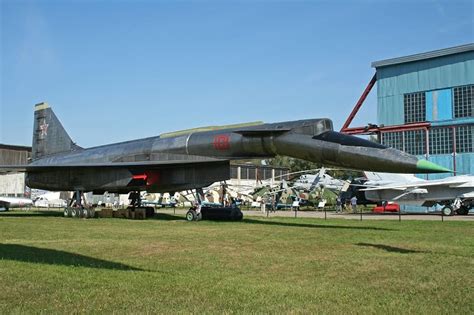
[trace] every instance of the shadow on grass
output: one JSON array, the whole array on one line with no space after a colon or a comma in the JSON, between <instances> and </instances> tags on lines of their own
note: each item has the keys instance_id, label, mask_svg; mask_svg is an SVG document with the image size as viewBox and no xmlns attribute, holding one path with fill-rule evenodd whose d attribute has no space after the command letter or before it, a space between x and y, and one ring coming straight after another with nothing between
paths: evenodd
<instances>
[{"instance_id":1,"label":"shadow on grass","mask_svg":"<svg viewBox=\"0 0 474 315\"><path fill-rule=\"evenodd\" d=\"M144 271L143 269L135 268L124 264L107 261L82 255L58 250L34 247L30 246L14 244L0 244L0 260L11 260L24 262L48 264L54 265L75 266L104 269L124 270L133 271Z\"/></svg>"},{"instance_id":2,"label":"shadow on grass","mask_svg":"<svg viewBox=\"0 0 474 315\"><path fill-rule=\"evenodd\" d=\"M323 229L337 229L360 230L370 230L389 231L393 231L393 229L381 228L376 227L358 226L354 226L332 225L325 225L317 224L301 223L279 222L275 221L257 220L245 218L241 223L257 224L268 225L280 226L293 227L314 228Z\"/></svg>"},{"instance_id":3,"label":"shadow on grass","mask_svg":"<svg viewBox=\"0 0 474 315\"><path fill-rule=\"evenodd\" d=\"M148 219L163 220L186 220L185 217L177 215L170 214L164 213L155 213L153 217Z\"/></svg>"},{"instance_id":4,"label":"shadow on grass","mask_svg":"<svg viewBox=\"0 0 474 315\"><path fill-rule=\"evenodd\" d=\"M407 249L380 244L360 243L358 243L354 245L366 247L371 247L384 250L388 252L392 252L405 254L414 253L427 253L424 251L422 251Z\"/></svg>"},{"instance_id":5,"label":"shadow on grass","mask_svg":"<svg viewBox=\"0 0 474 315\"><path fill-rule=\"evenodd\" d=\"M16 211L9 210L11 211L6 211L0 212L0 217L63 217L64 215L62 211L53 210L51 211L43 210L45 211L36 211L18 210L14 210Z\"/></svg>"}]
</instances>

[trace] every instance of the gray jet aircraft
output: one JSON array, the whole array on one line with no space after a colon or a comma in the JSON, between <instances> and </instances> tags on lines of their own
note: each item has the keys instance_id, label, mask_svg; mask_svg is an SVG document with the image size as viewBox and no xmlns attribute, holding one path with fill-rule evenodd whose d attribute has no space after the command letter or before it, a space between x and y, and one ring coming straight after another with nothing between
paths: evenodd
<instances>
[{"instance_id":1,"label":"gray jet aircraft","mask_svg":"<svg viewBox=\"0 0 474 315\"><path fill-rule=\"evenodd\" d=\"M455 176L434 180L426 180L418 178L413 175L403 174L389 174L370 172L364 172L369 181L364 183L365 189L360 190L365 192L365 196L368 200L375 201L394 201L401 204L431 207L437 204L443 205L442 211L443 215L452 215L456 212L462 215L467 215L474 206L474 176L469 175Z\"/></svg>"},{"instance_id":2,"label":"gray jet aircraft","mask_svg":"<svg viewBox=\"0 0 474 315\"><path fill-rule=\"evenodd\" d=\"M217 127L209 127L186 130L143 139L89 148L81 148L73 142L47 103L40 103L35 106L32 152L32 162L26 165L10 166L0 166L0 171L25 171L28 187L56 191L74 191L78 193L91 191L95 193L127 193L133 191L162 192L173 192L209 186L214 182L227 180L230 176L229 159L249 159L273 157L278 154L307 160L327 165L352 169L391 172L424 173L445 172L450 170L424 160L420 160L409 154L362 139L333 131L331 119L314 119L267 124L261 123L254 123Z\"/></svg>"}]
</instances>

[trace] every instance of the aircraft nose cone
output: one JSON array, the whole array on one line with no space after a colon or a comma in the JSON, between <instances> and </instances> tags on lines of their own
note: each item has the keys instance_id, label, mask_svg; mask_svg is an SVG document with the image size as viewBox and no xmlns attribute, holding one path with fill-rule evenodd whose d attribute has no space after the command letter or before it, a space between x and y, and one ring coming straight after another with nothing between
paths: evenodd
<instances>
[{"instance_id":1,"label":"aircraft nose cone","mask_svg":"<svg viewBox=\"0 0 474 315\"><path fill-rule=\"evenodd\" d=\"M418 160L416 167L417 170L424 173L440 173L451 172L453 171L449 169L429 161L425 160Z\"/></svg>"}]
</instances>

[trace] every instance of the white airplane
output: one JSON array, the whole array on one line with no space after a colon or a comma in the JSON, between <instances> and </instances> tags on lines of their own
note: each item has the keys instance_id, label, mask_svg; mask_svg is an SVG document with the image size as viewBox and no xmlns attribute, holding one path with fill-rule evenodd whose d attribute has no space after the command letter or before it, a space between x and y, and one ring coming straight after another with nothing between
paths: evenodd
<instances>
[{"instance_id":1,"label":"white airplane","mask_svg":"<svg viewBox=\"0 0 474 315\"><path fill-rule=\"evenodd\" d=\"M360 190L365 192L366 199L378 202L393 201L402 204L431 207L437 204L443 205L442 212L445 215L452 215L456 212L462 215L467 215L474 206L474 176L468 175L454 176L436 180L424 180L408 174L395 174L368 172L364 172L368 180L363 186L366 188Z\"/></svg>"},{"instance_id":2,"label":"white airplane","mask_svg":"<svg viewBox=\"0 0 474 315\"><path fill-rule=\"evenodd\" d=\"M67 203L64 199L60 199L60 193L58 192L47 192L45 193L40 195L36 197L34 201L34 205L35 207L44 208L55 207L59 208L66 207Z\"/></svg>"},{"instance_id":3,"label":"white airplane","mask_svg":"<svg viewBox=\"0 0 474 315\"><path fill-rule=\"evenodd\" d=\"M0 210L3 209L3 211L7 211L12 208L18 208L29 207L33 205L33 201L30 199L26 198L8 197L4 197L0 196Z\"/></svg>"}]
</instances>

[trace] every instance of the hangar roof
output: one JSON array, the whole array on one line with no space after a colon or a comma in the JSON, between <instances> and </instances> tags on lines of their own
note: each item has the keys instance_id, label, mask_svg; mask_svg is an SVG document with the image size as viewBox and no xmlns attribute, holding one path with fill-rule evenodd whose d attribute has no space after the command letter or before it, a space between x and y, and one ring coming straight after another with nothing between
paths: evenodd
<instances>
[{"instance_id":1,"label":"hangar roof","mask_svg":"<svg viewBox=\"0 0 474 315\"><path fill-rule=\"evenodd\" d=\"M30 152L32 151L32 147L28 146L13 145L3 144L0 143L0 149L13 150L26 151Z\"/></svg>"},{"instance_id":2,"label":"hangar roof","mask_svg":"<svg viewBox=\"0 0 474 315\"><path fill-rule=\"evenodd\" d=\"M387 66L398 64L411 62L429 59L439 57L451 55L465 52L474 51L474 43L469 43L471 44L467 44L448 48L426 52L412 55L389 59L378 61L373 62L372 65L373 68L377 68Z\"/></svg>"}]
</instances>

